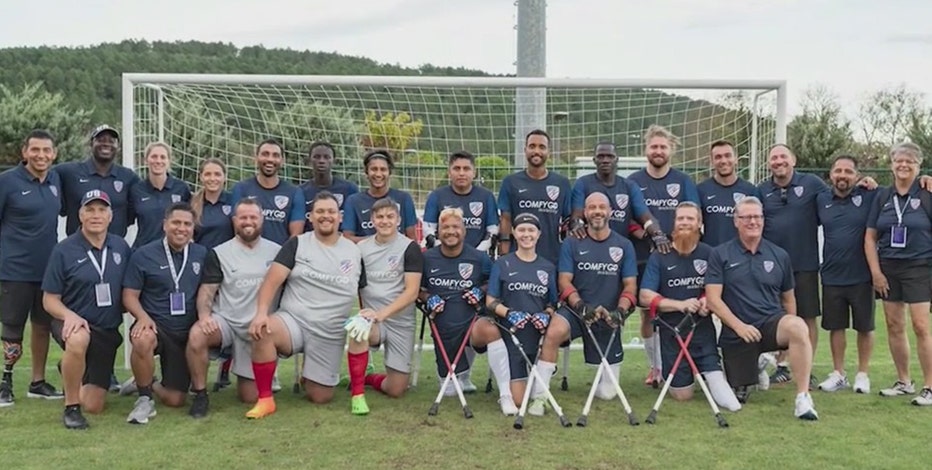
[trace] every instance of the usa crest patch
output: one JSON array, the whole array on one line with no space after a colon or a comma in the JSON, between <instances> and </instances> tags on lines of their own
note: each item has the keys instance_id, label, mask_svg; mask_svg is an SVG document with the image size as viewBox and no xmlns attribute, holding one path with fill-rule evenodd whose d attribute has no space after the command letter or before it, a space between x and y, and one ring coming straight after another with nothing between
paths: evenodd
<instances>
[{"instance_id":1,"label":"usa crest patch","mask_svg":"<svg viewBox=\"0 0 932 470\"><path fill-rule=\"evenodd\" d=\"M698 259L693 261L693 265L695 269L696 272L700 275L704 275L707 269L707 261Z\"/></svg>"},{"instance_id":2,"label":"usa crest patch","mask_svg":"<svg viewBox=\"0 0 932 470\"><path fill-rule=\"evenodd\" d=\"M274 204L280 209L284 209L288 204L290 200L291 199L287 196L277 195L274 198Z\"/></svg>"},{"instance_id":3,"label":"usa crest patch","mask_svg":"<svg viewBox=\"0 0 932 470\"><path fill-rule=\"evenodd\" d=\"M458 266L458 271L463 280L469 279L473 273L474 267L472 264L466 263L460 263Z\"/></svg>"},{"instance_id":4,"label":"usa crest patch","mask_svg":"<svg viewBox=\"0 0 932 470\"><path fill-rule=\"evenodd\" d=\"M619 209L625 209L627 206L629 202L629 196L626 194L616 194L615 197L615 201Z\"/></svg>"},{"instance_id":5,"label":"usa crest patch","mask_svg":"<svg viewBox=\"0 0 932 470\"><path fill-rule=\"evenodd\" d=\"M622 248L613 246L609 248L609 255L612 260L617 263L623 258L624 252Z\"/></svg>"},{"instance_id":6,"label":"usa crest patch","mask_svg":"<svg viewBox=\"0 0 932 470\"><path fill-rule=\"evenodd\" d=\"M680 194L680 185L681 184L677 183L666 184L666 190L669 196L675 198Z\"/></svg>"}]
</instances>

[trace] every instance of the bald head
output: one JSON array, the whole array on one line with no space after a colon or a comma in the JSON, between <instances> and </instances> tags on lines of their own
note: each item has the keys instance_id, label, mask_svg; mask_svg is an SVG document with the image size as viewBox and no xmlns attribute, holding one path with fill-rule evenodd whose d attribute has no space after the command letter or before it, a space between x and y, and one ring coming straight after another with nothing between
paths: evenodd
<instances>
[{"instance_id":1,"label":"bald head","mask_svg":"<svg viewBox=\"0 0 932 470\"><path fill-rule=\"evenodd\" d=\"M602 203L609 204L610 202L608 198L604 193L600 192L595 192L586 197L585 202L586 207L591 204L595 204Z\"/></svg>"}]
</instances>

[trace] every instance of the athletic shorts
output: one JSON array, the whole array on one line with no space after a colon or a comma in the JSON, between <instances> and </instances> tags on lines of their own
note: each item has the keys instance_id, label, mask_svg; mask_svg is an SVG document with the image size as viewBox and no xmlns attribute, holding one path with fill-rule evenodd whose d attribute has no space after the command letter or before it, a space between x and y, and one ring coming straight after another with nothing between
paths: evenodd
<instances>
[{"instance_id":1,"label":"athletic shorts","mask_svg":"<svg viewBox=\"0 0 932 470\"><path fill-rule=\"evenodd\" d=\"M759 324L755 325L761 334L761 341L754 343L746 343L739 339L737 343L730 343L721 344L725 373L729 384L733 387L756 385L758 381L758 359L761 353L787 349L778 345L777 340L777 327L784 314L772 316Z\"/></svg>"},{"instance_id":2,"label":"athletic shorts","mask_svg":"<svg viewBox=\"0 0 932 470\"><path fill-rule=\"evenodd\" d=\"M714 326L710 317L703 317L697 321L694 334L688 346L689 354L701 373L722 370L716 339ZM673 331L665 326L659 326L659 332L662 362L662 372L664 377L668 376L681 350ZM680 361L671 383L671 387L682 388L692 385L694 381L694 376L688 361L685 356ZM674 327L681 318L674 317L668 320ZM688 330L681 332L681 337L685 340L689 332Z\"/></svg>"},{"instance_id":3,"label":"athletic shorts","mask_svg":"<svg viewBox=\"0 0 932 470\"><path fill-rule=\"evenodd\" d=\"M302 372L302 377L323 386L334 387L338 384L346 340L345 335L337 338L327 338L308 329L303 329L293 315L283 310L275 313L283 322L288 330L292 343L292 355L303 353L304 359L304 366Z\"/></svg>"},{"instance_id":4,"label":"athletic shorts","mask_svg":"<svg viewBox=\"0 0 932 470\"><path fill-rule=\"evenodd\" d=\"M157 327L157 342L155 354L159 355L161 371L163 376L161 382L163 386L170 389L187 393L190 388L190 375L186 355L186 348L190 331L173 331L163 327Z\"/></svg>"},{"instance_id":5,"label":"athletic shorts","mask_svg":"<svg viewBox=\"0 0 932 470\"><path fill-rule=\"evenodd\" d=\"M821 315L820 309L819 288L819 273L816 271L798 271L794 273L794 292L796 301L797 313L801 318L815 318Z\"/></svg>"},{"instance_id":6,"label":"athletic shorts","mask_svg":"<svg viewBox=\"0 0 932 470\"><path fill-rule=\"evenodd\" d=\"M645 273L647 264L646 260L642 262L638 260L637 267L637 277L636 281L638 290L640 290L643 277Z\"/></svg>"},{"instance_id":7,"label":"athletic shorts","mask_svg":"<svg viewBox=\"0 0 932 470\"><path fill-rule=\"evenodd\" d=\"M90 340L85 355L85 371L82 381L82 385L93 385L105 390L109 389L112 375L114 371L114 364L118 350L124 340L118 329L102 329L89 324L90 332ZM63 321L53 320L51 324L51 332L57 342L64 344L67 350L67 344L62 338Z\"/></svg>"},{"instance_id":8,"label":"athletic shorts","mask_svg":"<svg viewBox=\"0 0 932 470\"><path fill-rule=\"evenodd\" d=\"M239 329L233 327L228 320L219 315L212 315L220 327L222 341L220 347L211 351L212 356L226 356L232 358L231 372L239 377L247 379L254 380L254 376L252 368L252 350L247 327Z\"/></svg>"},{"instance_id":9,"label":"athletic shorts","mask_svg":"<svg viewBox=\"0 0 932 470\"><path fill-rule=\"evenodd\" d=\"M24 327L28 318L33 324L51 326L52 317L44 310L42 303L42 296L41 283L8 281L3 281L0 285L0 321L4 326L17 327ZM22 342L22 338L11 338L7 340L18 340Z\"/></svg>"},{"instance_id":10,"label":"athletic shorts","mask_svg":"<svg viewBox=\"0 0 932 470\"><path fill-rule=\"evenodd\" d=\"M882 300L893 302L916 303L929 302L932 297L932 273L930 273L929 260L923 260L880 259L881 270L888 282L889 290L887 297Z\"/></svg>"},{"instance_id":11,"label":"athletic shorts","mask_svg":"<svg viewBox=\"0 0 932 470\"><path fill-rule=\"evenodd\" d=\"M586 330L585 323L564 305L557 310L556 314L564 318L570 326L570 341L580 337L583 337L585 363L592 365L597 365L601 363L601 357L599 353L599 348L605 353L608 364L622 363L624 353L621 340L622 334L621 328L614 330L601 320L591 325L591 329L598 345L594 344ZM612 331L617 332L612 339Z\"/></svg>"},{"instance_id":12,"label":"athletic shorts","mask_svg":"<svg viewBox=\"0 0 932 470\"><path fill-rule=\"evenodd\" d=\"M443 330L438 329L440 336L439 340L433 333L431 333L435 348L435 358L438 376L442 378L448 374L448 368L443 355L445 351L450 362L454 361L461 345L467 340L467 334L469 330L470 323L466 323L453 328L447 327ZM455 373L460 374L470 369L470 365L464 352L456 363ZM481 348L473 348L477 354L485 353L487 349L485 346ZM480 317L475 321L493 321L487 317ZM471 347L467 342L466 347ZM443 349L441 352L441 345Z\"/></svg>"},{"instance_id":13,"label":"athletic shorts","mask_svg":"<svg viewBox=\"0 0 932 470\"><path fill-rule=\"evenodd\" d=\"M515 334L531 364L527 364L511 338L510 333L502 332L502 338L505 344L508 356L511 380L524 380L528 378L529 368L536 362L539 349L540 340L542 336L539 331L535 328L531 322L527 322L523 328L517 330ZM507 329L510 329L510 323L505 319L499 317L498 322Z\"/></svg>"},{"instance_id":14,"label":"athletic shorts","mask_svg":"<svg viewBox=\"0 0 932 470\"><path fill-rule=\"evenodd\" d=\"M413 318L409 317L393 317L379 323L379 344L384 347L384 364L386 368L407 374L411 373L411 362L414 349L415 329L415 322Z\"/></svg>"},{"instance_id":15,"label":"athletic shorts","mask_svg":"<svg viewBox=\"0 0 932 470\"><path fill-rule=\"evenodd\" d=\"M822 286L822 303L823 307L822 328L829 331L844 330L852 326L857 332L869 332L875 330L875 302L872 284L869 282L860 284L845 286Z\"/></svg>"}]
</instances>

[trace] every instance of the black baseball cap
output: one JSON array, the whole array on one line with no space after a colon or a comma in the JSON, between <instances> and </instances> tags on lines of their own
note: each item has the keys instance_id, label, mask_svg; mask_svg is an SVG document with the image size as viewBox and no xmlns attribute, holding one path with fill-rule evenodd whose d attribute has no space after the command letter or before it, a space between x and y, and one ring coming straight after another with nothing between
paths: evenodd
<instances>
[{"instance_id":1,"label":"black baseball cap","mask_svg":"<svg viewBox=\"0 0 932 470\"><path fill-rule=\"evenodd\" d=\"M105 133L110 133L115 139L119 140L120 136L119 132L113 127L107 124L103 124L98 126L92 131L90 136L90 140L93 140Z\"/></svg>"},{"instance_id":2,"label":"black baseball cap","mask_svg":"<svg viewBox=\"0 0 932 470\"><path fill-rule=\"evenodd\" d=\"M86 192L81 201L81 205L82 207L94 201L99 201L104 202L107 206L111 206L111 202L109 196L106 192L97 189Z\"/></svg>"}]
</instances>

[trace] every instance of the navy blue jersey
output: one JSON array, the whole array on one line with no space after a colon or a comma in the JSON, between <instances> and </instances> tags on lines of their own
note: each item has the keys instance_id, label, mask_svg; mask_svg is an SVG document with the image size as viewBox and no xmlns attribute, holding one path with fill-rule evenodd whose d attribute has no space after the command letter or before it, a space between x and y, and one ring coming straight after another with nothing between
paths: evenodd
<instances>
[{"instance_id":1,"label":"navy blue jersey","mask_svg":"<svg viewBox=\"0 0 932 470\"><path fill-rule=\"evenodd\" d=\"M643 194L646 204L653 216L659 224L659 228L666 234L671 234L673 229L675 217L675 210L680 202L689 201L700 204L698 193L695 185L688 175L671 167L663 178L654 178L644 169L631 174L628 178L636 183ZM650 253L651 244L648 239L636 240L637 259L645 263Z\"/></svg>"},{"instance_id":2,"label":"navy blue jersey","mask_svg":"<svg viewBox=\"0 0 932 470\"><path fill-rule=\"evenodd\" d=\"M557 301L556 267L550 262L538 255L534 261L528 262L522 260L513 252L496 260L492 267L489 281L488 294L498 299L507 307L512 310L531 313L544 312L547 306L555 306Z\"/></svg>"},{"instance_id":3,"label":"navy blue jersey","mask_svg":"<svg viewBox=\"0 0 932 470\"><path fill-rule=\"evenodd\" d=\"M140 181L139 177L131 170L115 163L111 165L107 174L103 175L98 174L92 157L82 161L67 162L55 166L52 170L58 174L61 180L62 208L61 215L66 216L66 232L69 236L78 230L80 223L78 215L82 198L88 191L96 189L106 192L110 198L113 216L108 231L124 238L131 221L130 217L132 206L130 195L130 189Z\"/></svg>"},{"instance_id":4,"label":"navy blue jersey","mask_svg":"<svg viewBox=\"0 0 932 470\"><path fill-rule=\"evenodd\" d=\"M617 175L612 186L607 186L599 180L594 173L579 177L574 184L571 197L573 210L584 210L585 199L590 195L599 191L608 197L611 206L610 221L610 228L617 233L628 238L628 226L632 220L637 220L649 212L642 193L640 189L634 181Z\"/></svg>"},{"instance_id":5,"label":"navy blue jersey","mask_svg":"<svg viewBox=\"0 0 932 470\"><path fill-rule=\"evenodd\" d=\"M61 208L59 175L50 171L41 182L29 172L23 164L20 164L0 174L0 281L41 282L51 252L57 241L58 216Z\"/></svg>"},{"instance_id":6,"label":"navy blue jersey","mask_svg":"<svg viewBox=\"0 0 932 470\"><path fill-rule=\"evenodd\" d=\"M920 187L917 179L911 187L907 195L901 196L897 194L895 188L879 190L884 192L874 200L867 221L867 227L877 230L877 247L880 259L908 259L915 260L932 259L932 223L925 208L921 204L922 198L919 193L924 190ZM891 246L891 231L893 226L901 225L906 228L906 243L904 248L895 248ZM898 224L898 220L894 198L898 198L898 204L902 214L902 224Z\"/></svg>"},{"instance_id":7,"label":"navy blue jersey","mask_svg":"<svg viewBox=\"0 0 932 470\"><path fill-rule=\"evenodd\" d=\"M772 180L763 181L759 186L762 197L765 220L762 236L778 245L789 253L794 271L807 272L819 270L817 197L819 193L829 191L829 187L820 179L814 175L794 172L789 184L785 189L775 185Z\"/></svg>"},{"instance_id":8,"label":"navy blue jersey","mask_svg":"<svg viewBox=\"0 0 932 470\"><path fill-rule=\"evenodd\" d=\"M502 215L509 215L512 220L521 213L530 213L536 215L541 223L541 234L537 246L537 253L553 263L557 263L560 253L560 244L559 235L562 219L569 217L572 211L570 183L567 178L550 170L544 179L536 180L529 177L525 170L507 175L502 182L499 194L498 205ZM516 251L515 243L510 243L510 250Z\"/></svg>"},{"instance_id":9,"label":"navy blue jersey","mask_svg":"<svg viewBox=\"0 0 932 470\"><path fill-rule=\"evenodd\" d=\"M820 277L822 285L833 286L848 286L871 282L871 276L866 258L863 244L868 217L877 191L856 187L845 197L839 197L832 191L821 192L817 197L819 223L823 226L823 253Z\"/></svg>"},{"instance_id":10,"label":"navy blue jersey","mask_svg":"<svg viewBox=\"0 0 932 470\"><path fill-rule=\"evenodd\" d=\"M350 196L359 192L359 188L356 184L341 178L333 176L331 185L324 187L316 185L312 179L300 185L300 188L303 192L305 200L305 212L306 216L305 231L312 231L313 227L308 218L310 214L313 201L317 194L322 191L327 191L333 194L342 213L344 203Z\"/></svg>"},{"instance_id":11,"label":"navy blue jersey","mask_svg":"<svg viewBox=\"0 0 932 470\"><path fill-rule=\"evenodd\" d=\"M187 184L183 181L169 175L162 189L158 189L153 186L149 179L144 179L130 188L131 208L130 220L136 219L137 232L133 246L134 249L163 237L163 224L165 217L165 211L172 203L181 202L190 202L191 192Z\"/></svg>"},{"instance_id":12,"label":"navy blue jersey","mask_svg":"<svg viewBox=\"0 0 932 470\"><path fill-rule=\"evenodd\" d=\"M439 331L455 331L466 326L476 314L476 309L462 298L463 294L474 287L481 287L487 284L492 264L488 255L466 245L458 257L452 258L445 257L439 246L426 251L424 257L422 287L430 295L439 295L445 302L445 309L435 319Z\"/></svg>"},{"instance_id":13,"label":"navy blue jersey","mask_svg":"<svg viewBox=\"0 0 932 470\"><path fill-rule=\"evenodd\" d=\"M451 186L447 185L436 189L429 194L426 201L423 217L423 222L437 225L439 218L439 213L446 208L460 208L463 212L466 231L465 244L474 247L488 236L488 227L499 225L498 209L494 195L485 188L474 186L468 194L461 195L456 193Z\"/></svg>"},{"instance_id":14,"label":"navy blue jersey","mask_svg":"<svg viewBox=\"0 0 932 470\"><path fill-rule=\"evenodd\" d=\"M230 192L222 191L215 203L205 199L201 211L200 219L195 229L194 241L208 249L212 249L235 237L231 218L233 214L234 203Z\"/></svg>"},{"instance_id":15,"label":"navy blue jersey","mask_svg":"<svg viewBox=\"0 0 932 470\"><path fill-rule=\"evenodd\" d=\"M794 288L794 277L790 257L784 249L763 238L756 252L752 253L743 246L739 239L735 238L714 248L709 258L705 281L706 285L717 284L722 286L722 299L736 317L744 323L757 327L772 316L785 314L781 294ZM723 324L720 339L721 344L734 344L742 341L732 329Z\"/></svg>"},{"instance_id":16,"label":"navy blue jersey","mask_svg":"<svg viewBox=\"0 0 932 470\"><path fill-rule=\"evenodd\" d=\"M140 302L144 311L151 317L158 327L177 332L188 331L197 319L196 296L207 252L206 247L193 243L189 243L187 264L181 270L183 262L183 251L170 250L172 260L167 260L163 239L152 242L139 248L132 254L124 279L124 288L140 291ZM185 314L173 316L171 312L170 296L176 292L168 262L174 263L176 271L180 273L179 290L184 294L185 306Z\"/></svg>"},{"instance_id":17,"label":"navy blue jersey","mask_svg":"<svg viewBox=\"0 0 932 470\"><path fill-rule=\"evenodd\" d=\"M712 248L704 243L699 243L693 251L686 255L681 255L675 251L665 254L654 252L649 257L640 288L650 290L666 298L674 300L685 300L699 297L704 293L705 277ZM714 343L716 336L715 328L711 321L698 321L696 327L693 341ZM663 314L664 321L671 325L677 325L683 318L686 312L668 312Z\"/></svg>"},{"instance_id":18,"label":"navy blue jersey","mask_svg":"<svg viewBox=\"0 0 932 470\"><path fill-rule=\"evenodd\" d=\"M417 226L417 217L412 197L406 192L391 187L385 196L375 198L366 191L357 193L349 197L344 206L343 219L341 230L350 231L357 237L374 235L376 230L371 219L371 208L376 201L387 197L392 199L398 207L401 218L398 232L404 233L406 229Z\"/></svg>"},{"instance_id":19,"label":"navy blue jersey","mask_svg":"<svg viewBox=\"0 0 932 470\"><path fill-rule=\"evenodd\" d=\"M42 284L42 290L47 293L60 295L64 305L84 319L91 325L103 329L117 329L122 322L124 309L122 303L123 280L132 251L124 239L113 234L108 234L102 249L98 249L90 244L82 233L78 232L69 236L56 245L52 252ZM110 294L111 306L98 307L97 300L96 286L102 282L108 285ZM102 279L94 260L103 271Z\"/></svg>"},{"instance_id":20,"label":"navy blue jersey","mask_svg":"<svg viewBox=\"0 0 932 470\"><path fill-rule=\"evenodd\" d=\"M256 177L238 182L234 187L232 193L232 201L238 201L245 197L255 198L261 206L264 219L262 237L281 245L290 238L289 224L292 222L305 220L305 204L303 191L296 186L280 178L279 183L275 188L268 189L260 185Z\"/></svg>"},{"instance_id":21,"label":"navy blue jersey","mask_svg":"<svg viewBox=\"0 0 932 470\"><path fill-rule=\"evenodd\" d=\"M747 196L752 196L761 199L761 195L759 189L751 183L740 178L731 185L725 187L713 178L709 178L697 186L703 212L703 232L702 241L713 247L737 237L737 230L734 223L734 216L735 204L741 199Z\"/></svg>"},{"instance_id":22,"label":"navy blue jersey","mask_svg":"<svg viewBox=\"0 0 932 470\"><path fill-rule=\"evenodd\" d=\"M609 310L616 310L621 292L623 291L623 278L637 278L637 267L634 248L630 240L612 231L610 236L605 240L597 241L589 237L583 239L569 238L563 243L558 267L559 273L569 273L573 275L573 285L584 302L594 307L600 305Z\"/></svg>"}]
</instances>

